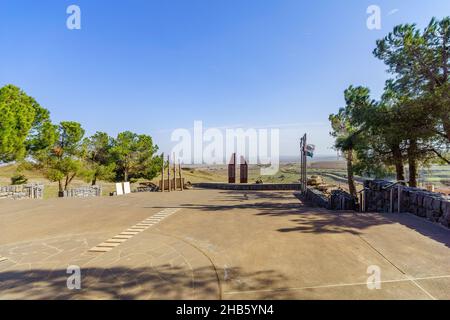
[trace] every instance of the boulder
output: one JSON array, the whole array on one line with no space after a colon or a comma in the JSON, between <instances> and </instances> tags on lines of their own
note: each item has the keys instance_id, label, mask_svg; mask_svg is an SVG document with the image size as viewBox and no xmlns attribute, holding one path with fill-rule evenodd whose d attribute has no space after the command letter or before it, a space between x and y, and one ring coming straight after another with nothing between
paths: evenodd
<instances>
[{"instance_id":1,"label":"boulder","mask_svg":"<svg viewBox=\"0 0 450 320\"><path fill-rule=\"evenodd\" d=\"M442 225L448 228L450 228L450 201L443 201L442 204L442 211L443 213L440 218L439 221Z\"/></svg>"}]
</instances>

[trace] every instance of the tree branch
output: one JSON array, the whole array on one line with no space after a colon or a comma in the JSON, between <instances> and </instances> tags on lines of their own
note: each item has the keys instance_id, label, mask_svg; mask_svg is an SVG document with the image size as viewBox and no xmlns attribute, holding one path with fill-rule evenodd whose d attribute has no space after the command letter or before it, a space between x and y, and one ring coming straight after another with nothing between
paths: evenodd
<instances>
[{"instance_id":1,"label":"tree branch","mask_svg":"<svg viewBox=\"0 0 450 320\"><path fill-rule=\"evenodd\" d=\"M435 149L433 148L431 149L430 150L430 151L436 154L438 158L439 158L445 162L450 165L450 160L446 158Z\"/></svg>"}]
</instances>

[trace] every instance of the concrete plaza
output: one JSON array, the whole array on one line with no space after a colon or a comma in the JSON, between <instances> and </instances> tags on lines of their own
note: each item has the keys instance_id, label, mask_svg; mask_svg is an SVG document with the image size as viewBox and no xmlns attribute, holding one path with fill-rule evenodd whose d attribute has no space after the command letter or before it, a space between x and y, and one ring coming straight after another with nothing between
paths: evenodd
<instances>
[{"instance_id":1,"label":"concrete plaza","mask_svg":"<svg viewBox=\"0 0 450 320\"><path fill-rule=\"evenodd\" d=\"M334 212L310 207L300 202L292 192L272 192L201 190L191 190L183 192L131 194L123 197L74 199L57 199L41 201L0 201L0 299L450 299L450 231L409 214L358 214L351 212ZM81 270L81 290L68 290L67 283L69 266L79 266ZM372 266L380 267L381 275L381 289L371 290L367 287L368 269Z\"/></svg>"}]
</instances>

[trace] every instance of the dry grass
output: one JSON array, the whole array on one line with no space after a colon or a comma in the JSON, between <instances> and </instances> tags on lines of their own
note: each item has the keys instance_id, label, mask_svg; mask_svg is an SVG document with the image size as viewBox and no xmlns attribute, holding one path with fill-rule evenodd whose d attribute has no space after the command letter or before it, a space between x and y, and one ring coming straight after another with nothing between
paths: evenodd
<instances>
[{"instance_id":1,"label":"dry grass","mask_svg":"<svg viewBox=\"0 0 450 320\"><path fill-rule=\"evenodd\" d=\"M53 198L58 196L58 182L50 182L43 174L43 173L37 170L22 170L21 174L25 175L28 180L28 183L37 183L45 185L44 194L44 199ZM17 171L17 165L10 165L6 166L0 167L0 185L2 186L11 184L11 178ZM98 185L101 185L103 189L103 195L109 195L109 193L115 190L115 184L108 182L100 181ZM74 188L83 186L87 186L90 184L80 179L75 179L69 187Z\"/></svg>"},{"instance_id":2,"label":"dry grass","mask_svg":"<svg viewBox=\"0 0 450 320\"><path fill-rule=\"evenodd\" d=\"M309 164L308 175L321 175L325 183L337 188L347 189L345 163L344 161L314 161ZM261 176L260 166L249 166L249 183L254 183L258 180L262 180L265 183L293 183L298 182L299 178L300 166L298 163L284 163L280 165L280 169L274 176ZM227 170L227 166L206 166L201 166L183 167L183 176L185 180L192 183L207 182L221 182L226 183L228 175ZM440 192L448 192L443 181L450 181L450 167L437 167L427 171L424 175L425 181L435 183ZM33 170L26 170L22 172L28 179L31 184L37 182L45 185L45 190L44 197L49 198L56 197L58 192L58 187L57 183L49 182L41 172ZM16 172L17 166L13 165L0 167L0 185L10 185L10 179ZM110 182L100 181L98 184L102 186L104 196L108 196L111 192L115 191L115 184ZM89 184L82 180L76 180L72 183L71 187L85 186ZM158 185L161 178L159 175L151 181ZM141 180L137 183L132 185L132 189L136 188ZM239 177L239 167L236 175Z\"/></svg>"}]
</instances>

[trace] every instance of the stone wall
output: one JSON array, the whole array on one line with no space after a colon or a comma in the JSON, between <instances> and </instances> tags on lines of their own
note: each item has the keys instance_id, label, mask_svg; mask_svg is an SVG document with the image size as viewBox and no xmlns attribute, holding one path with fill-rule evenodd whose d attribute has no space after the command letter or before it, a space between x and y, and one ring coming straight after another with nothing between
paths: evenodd
<instances>
[{"instance_id":1,"label":"stone wall","mask_svg":"<svg viewBox=\"0 0 450 320\"><path fill-rule=\"evenodd\" d=\"M332 192L331 196L329 196L316 189L308 187L307 190L306 195L300 192L294 194L301 200L306 200L311 204L315 206L325 208L331 210L337 211L342 210L359 210L358 201L348 193L340 190L336 190Z\"/></svg>"},{"instance_id":2,"label":"stone wall","mask_svg":"<svg viewBox=\"0 0 450 320\"><path fill-rule=\"evenodd\" d=\"M307 190L306 195L305 195L301 193L297 193L295 194L299 199L308 201L310 203L315 206L329 209L330 205L330 202L328 197L318 190L311 188L307 188Z\"/></svg>"},{"instance_id":3,"label":"stone wall","mask_svg":"<svg viewBox=\"0 0 450 320\"><path fill-rule=\"evenodd\" d=\"M301 190L301 184L294 184L296 183L290 184L239 184L217 183L197 183L192 185L197 188L213 189L228 190L241 190L261 191L268 190L266 191L287 190L291 191L296 190Z\"/></svg>"},{"instance_id":4,"label":"stone wall","mask_svg":"<svg viewBox=\"0 0 450 320\"><path fill-rule=\"evenodd\" d=\"M83 187L71 189L60 193L60 197L67 198L76 198L93 197L97 197L102 196L102 188L99 186L91 186L87 187Z\"/></svg>"},{"instance_id":5,"label":"stone wall","mask_svg":"<svg viewBox=\"0 0 450 320\"><path fill-rule=\"evenodd\" d=\"M340 190L333 190L330 199L330 209L333 210L351 210L358 211L359 209L358 203L356 199L350 194L344 191Z\"/></svg>"},{"instance_id":6,"label":"stone wall","mask_svg":"<svg viewBox=\"0 0 450 320\"><path fill-rule=\"evenodd\" d=\"M433 222L439 223L450 229L450 199L440 194L434 193L421 189L402 186L396 186L389 188L392 183L390 182L378 180L367 180L364 185L366 189L365 196L365 211L374 212L399 212L399 195L400 197L400 212L408 212L420 217L425 218Z\"/></svg>"},{"instance_id":7,"label":"stone wall","mask_svg":"<svg viewBox=\"0 0 450 320\"><path fill-rule=\"evenodd\" d=\"M0 187L0 199L12 199L16 200L25 199L43 199L44 191L44 186L37 184L29 184L25 185L11 186L6 186Z\"/></svg>"}]
</instances>

